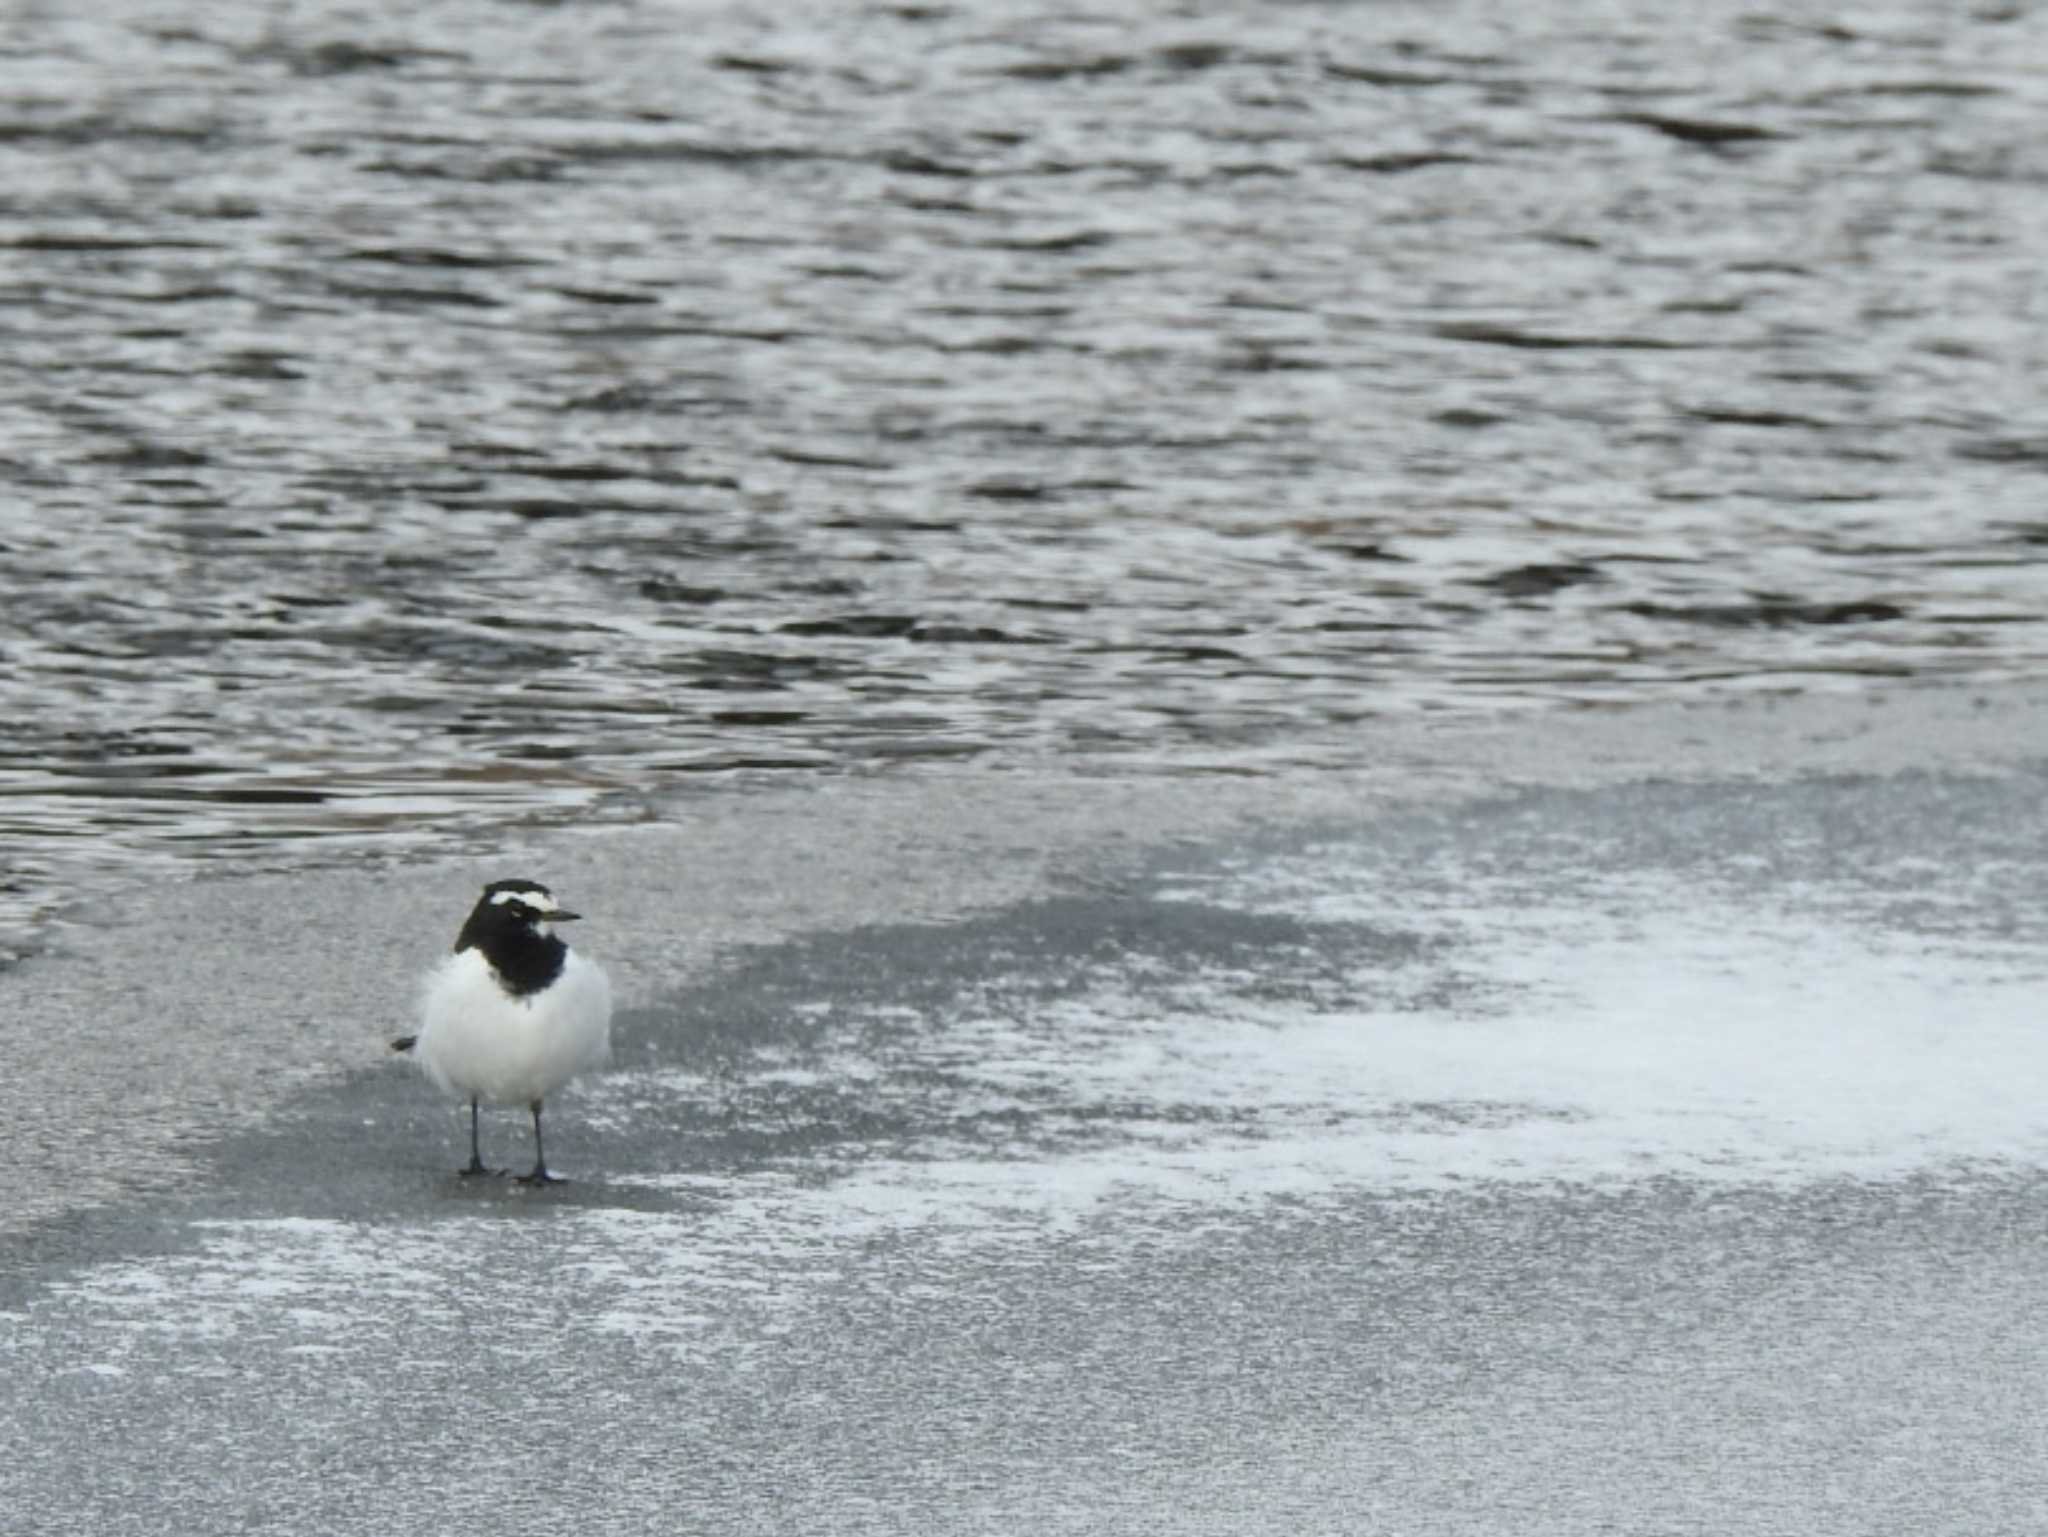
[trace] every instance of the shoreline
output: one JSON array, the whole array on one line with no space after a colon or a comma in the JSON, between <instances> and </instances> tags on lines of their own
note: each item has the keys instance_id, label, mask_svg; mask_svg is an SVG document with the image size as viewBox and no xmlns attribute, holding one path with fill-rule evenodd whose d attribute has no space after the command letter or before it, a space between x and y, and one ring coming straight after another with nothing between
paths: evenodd
<instances>
[{"instance_id":1,"label":"shoreline","mask_svg":"<svg viewBox=\"0 0 2048 1537\"><path fill-rule=\"evenodd\" d=\"M0 1231L85 1203L174 1184L190 1171L190 1149L259 1120L285 1093L380 1064L384 1042L408 1016L414 986L480 883L513 872L544 877L596 918L584 940L608 965L624 1009L688 985L750 947L902 920L940 923L1117 877L1176 844L1218 844L1256 829L1357 821L1367 809L1466 801L1533 788L1592 788L1636 782L1944 772L1996 775L2048 757L2048 685L1920 687L1754 701L1402 723L1379 734L1380 759L1369 769L1290 768L1259 776L953 769L942 775L720 788L668 801L661 821L615 828L520 828L501 850L239 878L207 872L188 882L90 900L73 909L52 945L0 976L16 1068L0 1085L0 1121L13 1126L43 1179L0 1220Z\"/></svg>"}]
</instances>

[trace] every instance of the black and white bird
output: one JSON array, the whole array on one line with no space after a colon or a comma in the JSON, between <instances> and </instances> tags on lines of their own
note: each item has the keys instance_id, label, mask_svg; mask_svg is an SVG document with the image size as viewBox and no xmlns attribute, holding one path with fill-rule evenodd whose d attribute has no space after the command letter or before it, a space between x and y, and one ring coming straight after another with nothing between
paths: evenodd
<instances>
[{"instance_id":1,"label":"black and white bird","mask_svg":"<svg viewBox=\"0 0 2048 1537\"><path fill-rule=\"evenodd\" d=\"M393 1050L410 1053L436 1086L469 1099L471 1114L471 1160L461 1172L466 1177L490 1173L480 1156L479 1103L528 1105L534 1122L535 1162L521 1182L541 1184L556 1180L546 1168L541 1136L544 1097L582 1073L602 1065L609 1053L611 994L606 973L555 935L554 926L580 917L560 907L545 884L512 878L489 883L458 934L453 953L428 974L422 996L419 1033L392 1041Z\"/></svg>"}]
</instances>

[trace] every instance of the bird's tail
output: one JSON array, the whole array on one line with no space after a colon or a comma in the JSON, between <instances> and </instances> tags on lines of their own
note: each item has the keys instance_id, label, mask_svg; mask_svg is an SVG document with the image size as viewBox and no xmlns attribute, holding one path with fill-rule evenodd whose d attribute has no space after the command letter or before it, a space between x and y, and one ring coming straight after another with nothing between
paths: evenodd
<instances>
[{"instance_id":1,"label":"bird's tail","mask_svg":"<svg viewBox=\"0 0 2048 1537\"><path fill-rule=\"evenodd\" d=\"M406 1053L412 1051L416 1044L418 1039L417 1035L407 1035L391 1040L390 1049L396 1053Z\"/></svg>"}]
</instances>

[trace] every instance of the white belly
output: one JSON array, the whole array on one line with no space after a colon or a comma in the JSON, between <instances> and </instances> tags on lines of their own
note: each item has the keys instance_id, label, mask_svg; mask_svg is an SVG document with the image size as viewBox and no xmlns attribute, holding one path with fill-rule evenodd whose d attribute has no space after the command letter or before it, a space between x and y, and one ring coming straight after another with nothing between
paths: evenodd
<instances>
[{"instance_id":1,"label":"white belly","mask_svg":"<svg viewBox=\"0 0 2048 1537\"><path fill-rule=\"evenodd\" d=\"M602 1065L608 1056L611 1001L609 982L601 968L570 950L562 973L550 987L521 999L506 993L479 951L472 949L453 955L429 973L423 998L421 1027L414 1052L425 1072L444 1090L497 1103L525 1103L542 1098L580 1073Z\"/></svg>"}]
</instances>

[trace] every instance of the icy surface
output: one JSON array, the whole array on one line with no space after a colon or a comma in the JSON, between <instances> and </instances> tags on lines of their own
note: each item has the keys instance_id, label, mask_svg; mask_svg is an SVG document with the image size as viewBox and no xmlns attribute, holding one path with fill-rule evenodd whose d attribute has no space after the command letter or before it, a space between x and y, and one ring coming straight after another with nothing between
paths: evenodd
<instances>
[{"instance_id":1,"label":"icy surface","mask_svg":"<svg viewBox=\"0 0 2048 1537\"><path fill-rule=\"evenodd\" d=\"M614 1071L550 1101L550 1159L572 1182L546 1191L458 1178L467 1118L396 1063L318 1075L184 1155L185 1183L57 1209L0 1247L0 1503L55 1533L444 1530L487 1508L506 1534L697 1529L904 1532L1285 1534L1366 1527L1462 1537L1574 1537L1601 1530L1865 1537L1880 1510L1902 1531L2033 1537L2048 1506L2039 1386L2048 1363L2040 1213L2048 1199L2036 914L2048 908L2048 804L2039 767L1844 774L1830 757L1906 750L1830 727L1811 774L1708 773L1705 748L1679 780L1615 773L1475 795L1342 796L1205 821L1219 799L983 786L972 813L867 797L736 812L727 858L706 828L557 846L631 984ZM364 886L222 892L226 910L400 916L435 906L445 870ZM687 891L730 892L719 918L684 967L664 949ZM235 976L248 935L181 930L196 982ZM123 974L88 948L61 974L87 1004ZM485 1120L485 1156L516 1167L527 1133L512 1111ZM158 1036L156 1064L213 1050L197 1030ZM291 1037L230 1017L273 1054ZM148 998L176 1018L173 970Z\"/></svg>"}]
</instances>

